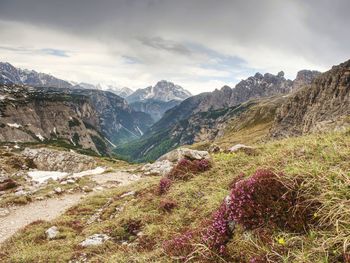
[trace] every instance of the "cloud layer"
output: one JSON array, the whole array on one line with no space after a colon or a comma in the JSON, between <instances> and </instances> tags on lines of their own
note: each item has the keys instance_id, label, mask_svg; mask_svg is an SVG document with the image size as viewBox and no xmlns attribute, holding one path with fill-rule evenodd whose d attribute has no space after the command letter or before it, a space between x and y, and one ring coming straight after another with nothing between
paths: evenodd
<instances>
[{"instance_id":1,"label":"cloud layer","mask_svg":"<svg viewBox=\"0 0 350 263\"><path fill-rule=\"evenodd\" d=\"M35 0L1 0L0 5L0 31L1 41L0 50L1 60L10 62L19 67L24 67L54 74L59 77L70 80L142 88L163 79L171 80L196 93L212 90L226 84L231 86L257 71L276 73L282 69L288 77L293 78L298 70L306 68L324 70L333 65L349 59L350 34L348 34L350 2L346 0L292 0L288 1L266 0L176 0L99 0L63 0L57 1Z\"/></svg>"}]
</instances>

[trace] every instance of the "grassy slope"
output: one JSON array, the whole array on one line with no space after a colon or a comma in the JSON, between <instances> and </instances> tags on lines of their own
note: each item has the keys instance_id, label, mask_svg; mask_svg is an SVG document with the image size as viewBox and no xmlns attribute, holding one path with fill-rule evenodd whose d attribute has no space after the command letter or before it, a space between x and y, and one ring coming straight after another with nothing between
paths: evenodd
<instances>
[{"instance_id":1,"label":"grassy slope","mask_svg":"<svg viewBox=\"0 0 350 263\"><path fill-rule=\"evenodd\" d=\"M248 156L243 153L235 154L219 154L214 156L214 167L209 171L196 176L188 181L175 183L165 196L160 197L154 192L159 182L159 177L150 177L141 182L90 198L83 203L52 222L39 222L26 228L0 248L0 262L65 262L84 253L93 262L176 262L165 255L162 249L162 242L185 230L201 226L219 206L223 199L229 192L229 184L242 172L249 176L259 168L266 168L284 172L288 178L299 178L304 181L298 193L308 199L314 199L320 202L320 209L315 215L319 223L306 234L295 234L276 230L272 233L271 242L268 246L252 232L238 230L227 246L231 255L242 253L248 257L263 253L268 255L272 262L340 262L335 259L345 251L349 252L350 222L349 190L350 182L350 132L307 136L266 143L258 145L259 151L258 156ZM99 247L82 249L77 245L86 237L92 234L103 232L108 234L114 239ZM135 236L127 232L125 226L138 220L146 242L134 241ZM112 202L104 209L101 222L86 225L88 218L107 202L112 197ZM52 225L58 226L61 232L59 240L46 241L44 231ZM162 198L171 199L177 201L177 207L171 212L163 212L159 207ZM135 189L137 195L121 198L121 193ZM124 247L121 243L127 239L132 245ZM123 212L117 213L116 208L125 205ZM286 244L280 244L276 241L282 236ZM224 262L217 257L216 262Z\"/></svg>"}]
</instances>

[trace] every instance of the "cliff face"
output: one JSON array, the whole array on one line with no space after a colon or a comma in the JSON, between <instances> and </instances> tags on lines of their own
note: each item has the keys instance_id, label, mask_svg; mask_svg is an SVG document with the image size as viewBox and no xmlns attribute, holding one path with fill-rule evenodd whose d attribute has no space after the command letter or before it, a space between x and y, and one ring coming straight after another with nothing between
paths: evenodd
<instances>
[{"instance_id":1,"label":"cliff face","mask_svg":"<svg viewBox=\"0 0 350 263\"><path fill-rule=\"evenodd\" d=\"M349 60L318 76L310 85L303 88L290 95L288 101L278 110L273 127L271 131L272 136L276 137L298 135L307 133L327 130L332 129L339 129L350 125L350 120L350 67L350 60Z\"/></svg>"},{"instance_id":2,"label":"cliff face","mask_svg":"<svg viewBox=\"0 0 350 263\"><path fill-rule=\"evenodd\" d=\"M90 149L101 154L107 153L106 140L98 133L99 125L98 114L89 101L84 97L64 96L53 93L46 93L24 86L11 85L9 86L2 86L0 90L0 110L1 114L0 125L0 141L7 142L58 142L86 149Z\"/></svg>"},{"instance_id":3,"label":"cliff face","mask_svg":"<svg viewBox=\"0 0 350 263\"><path fill-rule=\"evenodd\" d=\"M2 85L0 88L0 111L1 115L0 122L0 141L5 142L36 142L60 144L64 146L75 147L85 149L90 149L101 154L106 154L118 143L140 137L152 122L151 117L144 113L134 111L130 109L125 100L112 93L103 91L90 90L47 88L35 88L17 85Z\"/></svg>"}]
</instances>

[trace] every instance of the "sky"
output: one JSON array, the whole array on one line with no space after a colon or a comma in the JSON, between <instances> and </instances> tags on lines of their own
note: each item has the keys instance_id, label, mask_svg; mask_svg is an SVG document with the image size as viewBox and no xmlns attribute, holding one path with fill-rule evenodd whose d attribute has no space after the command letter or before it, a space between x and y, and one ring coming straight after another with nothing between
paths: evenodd
<instances>
[{"instance_id":1,"label":"sky","mask_svg":"<svg viewBox=\"0 0 350 263\"><path fill-rule=\"evenodd\" d=\"M283 69L287 78L294 79L300 69L310 69L323 71L350 58L350 36L349 32L350 20L350 1L344 0L170 0L0 0L0 61L10 63L17 67L31 69L41 72L48 73L60 78L72 81L132 88L144 88L164 79L182 86L195 94L220 88L225 85L233 86L240 81L258 72L276 74Z\"/></svg>"}]
</instances>

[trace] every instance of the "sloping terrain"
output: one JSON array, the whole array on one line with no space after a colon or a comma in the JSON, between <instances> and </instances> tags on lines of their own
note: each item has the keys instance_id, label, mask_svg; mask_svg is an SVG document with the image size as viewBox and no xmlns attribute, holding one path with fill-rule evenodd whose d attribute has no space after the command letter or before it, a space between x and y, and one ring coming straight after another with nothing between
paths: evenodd
<instances>
[{"instance_id":1,"label":"sloping terrain","mask_svg":"<svg viewBox=\"0 0 350 263\"><path fill-rule=\"evenodd\" d=\"M318 132L326 130L341 129L350 125L350 106L350 60L337 66L333 66L332 69L320 75L309 85L299 90L294 94L288 100L278 111L274 125L271 132L273 137L300 135L311 132Z\"/></svg>"},{"instance_id":2,"label":"sloping terrain","mask_svg":"<svg viewBox=\"0 0 350 263\"><path fill-rule=\"evenodd\" d=\"M99 196L88 198L83 202L51 222L41 221L28 226L1 247L0 258L2 262L65 262L71 260L96 262L192 262L346 262L350 251L348 243L350 215L348 201L350 141L349 132L311 135L256 145L258 154L248 155L243 152L235 154L213 154L213 166L209 171L194 175L189 174L185 180L175 178L166 192L159 195L159 177L151 177L139 183L104 193ZM271 189L287 186L287 192L295 193L298 198L292 203L284 202L289 199L282 193L276 196L274 208L280 202L289 206L278 218L281 224L273 225L270 221L262 222L258 228L251 227L245 228L246 222L238 223L228 233L226 223L219 217L222 205L230 193L234 193L234 186L249 182L252 175L261 169L279 174L282 184L271 185L257 200L262 200L273 193ZM313 204L311 217L306 218L304 230L296 231L282 223L290 217L285 217L290 209L296 209L294 204L304 205ZM96 233L109 235L110 239L98 246L83 247L79 244L88 237ZM218 232L215 240L220 244L220 251L205 238L211 230L214 222L223 227L224 232ZM45 231L52 226L57 226L60 235L55 239L49 241L45 235ZM86 224L97 211L101 211L100 221ZM256 223L260 216L255 212L249 219ZM263 213L268 218L274 211ZM265 188L256 188L256 195ZM241 212L248 213L249 209Z\"/></svg>"},{"instance_id":3,"label":"sloping terrain","mask_svg":"<svg viewBox=\"0 0 350 263\"><path fill-rule=\"evenodd\" d=\"M226 86L219 90L209 93L203 93L189 98L185 100L177 106L167 111L162 118L151 127L148 132L139 139L119 147L115 151L117 155L128 160L135 161L149 161L157 159L159 156L176 147L187 144L192 144L199 141L210 141L221 136L229 120L235 116L239 116L242 112L249 111L250 107L260 103L257 101L249 103L244 103L249 100L267 97L274 95L288 93L292 90L293 82L284 78L283 71L276 75L268 74L262 75L258 73L254 76L242 81L235 86L234 90ZM273 109L276 105L272 103Z\"/></svg>"},{"instance_id":4,"label":"sloping terrain","mask_svg":"<svg viewBox=\"0 0 350 263\"><path fill-rule=\"evenodd\" d=\"M140 137L148 128L153 122L150 116L141 112L136 112L130 109L125 100L112 93L98 90L50 88L33 88L25 86L13 85L0 85L1 129L0 141L5 142L36 143L58 143L63 146L73 147L85 149L90 149L100 154L107 154L116 144Z\"/></svg>"}]
</instances>

